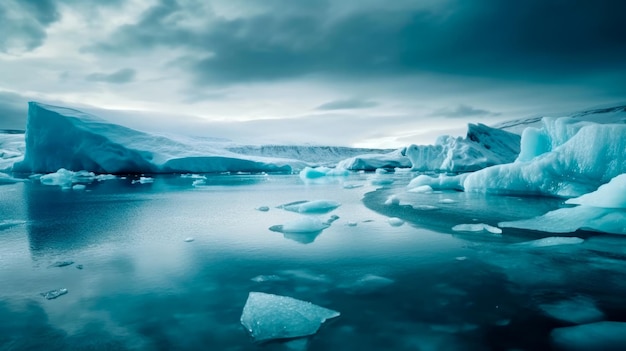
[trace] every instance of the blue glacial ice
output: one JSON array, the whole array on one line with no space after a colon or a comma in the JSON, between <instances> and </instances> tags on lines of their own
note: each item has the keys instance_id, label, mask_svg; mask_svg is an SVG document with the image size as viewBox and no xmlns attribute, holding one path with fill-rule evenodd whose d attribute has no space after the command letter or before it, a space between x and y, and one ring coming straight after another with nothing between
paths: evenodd
<instances>
[{"instance_id":1,"label":"blue glacial ice","mask_svg":"<svg viewBox=\"0 0 626 351\"><path fill-rule=\"evenodd\" d=\"M318 306L310 302L299 300L291 297L257 292L250 292L242 313L240 320L242 324L248 331L255 341L262 342L277 339L287 339L308 336L317 333L322 323L329 319L337 317L341 314L333 310Z\"/></svg>"}]
</instances>

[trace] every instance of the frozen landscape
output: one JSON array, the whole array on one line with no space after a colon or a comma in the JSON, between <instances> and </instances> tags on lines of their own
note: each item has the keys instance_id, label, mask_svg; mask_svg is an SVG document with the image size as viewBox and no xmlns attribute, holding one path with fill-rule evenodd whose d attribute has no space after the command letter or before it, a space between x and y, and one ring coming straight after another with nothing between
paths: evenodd
<instances>
[{"instance_id":1,"label":"frozen landscape","mask_svg":"<svg viewBox=\"0 0 626 351\"><path fill-rule=\"evenodd\" d=\"M208 345L219 350L621 350L626 343L626 185L626 106L617 106L564 115L513 121L493 127L470 123L466 137L441 136L433 145L410 145L394 150L282 145L243 145L220 139L205 139L141 132L79 110L31 102L25 133L0 132L0 280L9 283L0 285L1 349L91 349L104 350L201 349Z\"/></svg>"}]
</instances>

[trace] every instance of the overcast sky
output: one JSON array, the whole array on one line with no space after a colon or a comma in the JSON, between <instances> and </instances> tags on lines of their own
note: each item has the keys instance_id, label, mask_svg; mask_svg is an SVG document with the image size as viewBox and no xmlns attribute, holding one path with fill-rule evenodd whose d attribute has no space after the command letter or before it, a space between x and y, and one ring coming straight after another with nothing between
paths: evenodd
<instances>
[{"instance_id":1,"label":"overcast sky","mask_svg":"<svg viewBox=\"0 0 626 351\"><path fill-rule=\"evenodd\" d=\"M173 130L252 142L273 142L392 147L431 140L434 135L465 128L467 122L491 123L536 114L549 114L626 100L626 2L619 0L572 1L566 0L535 0L513 1L491 0L190 0L1 0L0 10L0 128L23 128L28 99L72 106L135 111L130 112L101 112L104 116L137 128Z\"/></svg>"}]
</instances>

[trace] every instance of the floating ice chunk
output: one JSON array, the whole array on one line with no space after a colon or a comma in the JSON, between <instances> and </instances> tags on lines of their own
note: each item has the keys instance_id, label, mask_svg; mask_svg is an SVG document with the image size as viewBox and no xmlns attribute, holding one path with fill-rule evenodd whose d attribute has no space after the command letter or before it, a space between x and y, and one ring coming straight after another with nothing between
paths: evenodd
<instances>
[{"instance_id":1,"label":"floating ice chunk","mask_svg":"<svg viewBox=\"0 0 626 351\"><path fill-rule=\"evenodd\" d=\"M437 202L444 204L450 204L457 203L457 201L452 199L446 198L440 200Z\"/></svg>"},{"instance_id":2,"label":"floating ice chunk","mask_svg":"<svg viewBox=\"0 0 626 351\"><path fill-rule=\"evenodd\" d=\"M62 187L64 189L84 190L84 183L90 183L94 181L102 181L114 179L117 177L109 174L96 175L95 173L83 170L75 172L62 168L54 172L37 177L41 183L45 185L58 186Z\"/></svg>"},{"instance_id":3,"label":"floating ice chunk","mask_svg":"<svg viewBox=\"0 0 626 351\"><path fill-rule=\"evenodd\" d=\"M354 294L368 294L377 292L395 283L395 281L391 279L384 277L376 275L370 274L366 274L354 282L350 284L344 285L341 287L349 293Z\"/></svg>"},{"instance_id":4,"label":"floating ice chunk","mask_svg":"<svg viewBox=\"0 0 626 351\"><path fill-rule=\"evenodd\" d=\"M453 226L452 229L454 231L477 232L485 231L489 232L493 234L501 234L503 231L499 228L482 223L473 223L471 224L461 224Z\"/></svg>"},{"instance_id":5,"label":"floating ice chunk","mask_svg":"<svg viewBox=\"0 0 626 351\"><path fill-rule=\"evenodd\" d=\"M602 185L595 191L583 195L579 197L570 199L565 202L568 204L575 204L595 207L608 208L617 208L626 209L626 172L613 178L607 183Z\"/></svg>"},{"instance_id":6,"label":"floating ice chunk","mask_svg":"<svg viewBox=\"0 0 626 351\"><path fill-rule=\"evenodd\" d=\"M400 203L400 199L395 195L390 195L387 199L384 204L387 205L399 205Z\"/></svg>"},{"instance_id":7,"label":"floating ice chunk","mask_svg":"<svg viewBox=\"0 0 626 351\"><path fill-rule=\"evenodd\" d=\"M409 192L418 193L431 193L433 192L433 188L431 186L427 185L420 185L422 186L417 186L408 190Z\"/></svg>"},{"instance_id":8,"label":"floating ice chunk","mask_svg":"<svg viewBox=\"0 0 626 351\"><path fill-rule=\"evenodd\" d=\"M347 176L351 173L345 169L322 167L310 168L312 167L304 167L299 173L299 175L302 180L306 180L317 179L328 176L338 176L340 177Z\"/></svg>"},{"instance_id":9,"label":"floating ice chunk","mask_svg":"<svg viewBox=\"0 0 626 351\"><path fill-rule=\"evenodd\" d=\"M577 237L548 237L544 238L516 244L514 244L519 246L538 247L545 247L563 245L572 245L584 243L584 239Z\"/></svg>"},{"instance_id":10,"label":"floating ice chunk","mask_svg":"<svg viewBox=\"0 0 626 351\"><path fill-rule=\"evenodd\" d=\"M344 187L342 188L347 189L353 189L363 187L363 184L346 184L342 186Z\"/></svg>"},{"instance_id":11,"label":"floating ice chunk","mask_svg":"<svg viewBox=\"0 0 626 351\"><path fill-rule=\"evenodd\" d=\"M559 320L572 323L579 324L595 322L603 320L605 316L603 312L599 310L594 301L588 298L579 296L568 299L551 303L541 304L538 306L543 312L552 317Z\"/></svg>"},{"instance_id":12,"label":"floating ice chunk","mask_svg":"<svg viewBox=\"0 0 626 351\"><path fill-rule=\"evenodd\" d=\"M599 350L606 351L623 351L626 344L626 322L619 322L605 321L569 327L557 328L551 332L551 339L552 343L558 350L579 351L595 351Z\"/></svg>"},{"instance_id":13,"label":"floating ice chunk","mask_svg":"<svg viewBox=\"0 0 626 351\"><path fill-rule=\"evenodd\" d=\"M404 223L405 222L401 219L396 217L390 217L392 218L388 218L387 223L388 221L388 224L394 227L402 226Z\"/></svg>"},{"instance_id":14,"label":"floating ice chunk","mask_svg":"<svg viewBox=\"0 0 626 351\"><path fill-rule=\"evenodd\" d=\"M250 292L240 319L242 324L256 341L267 341L277 339L284 339L301 337L315 334L319 329L322 323L329 319L340 316L339 312L318 306L309 302L289 297L258 292Z\"/></svg>"},{"instance_id":15,"label":"floating ice chunk","mask_svg":"<svg viewBox=\"0 0 626 351\"><path fill-rule=\"evenodd\" d=\"M381 177L375 177L371 179L370 178L370 183L375 186L385 186L390 185L394 183L394 179Z\"/></svg>"},{"instance_id":16,"label":"floating ice chunk","mask_svg":"<svg viewBox=\"0 0 626 351\"><path fill-rule=\"evenodd\" d=\"M207 178L206 176L198 174L186 173L188 174L181 174L181 178L193 179L197 179L198 180L202 179L206 180Z\"/></svg>"},{"instance_id":17,"label":"floating ice chunk","mask_svg":"<svg viewBox=\"0 0 626 351\"><path fill-rule=\"evenodd\" d=\"M278 206L278 207L289 211L301 213L326 213L331 211L335 209L341 205L340 203L335 201L329 200L317 200L313 201L299 201L286 204Z\"/></svg>"},{"instance_id":18,"label":"floating ice chunk","mask_svg":"<svg viewBox=\"0 0 626 351\"><path fill-rule=\"evenodd\" d=\"M255 209L262 212L267 212L271 209L267 206L260 206Z\"/></svg>"},{"instance_id":19,"label":"floating ice chunk","mask_svg":"<svg viewBox=\"0 0 626 351\"><path fill-rule=\"evenodd\" d=\"M441 208L431 205L413 205L412 208L416 210L424 211L428 211L437 210Z\"/></svg>"},{"instance_id":20,"label":"floating ice chunk","mask_svg":"<svg viewBox=\"0 0 626 351\"><path fill-rule=\"evenodd\" d=\"M195 239L192 237L188 237L183 240L186 242L193 242Z\"/></svg>"},{"instance_id":21,"label":"floating ice chunk","mask_svg":"<svg viewBox=\"0 0 626 351\"><path fill-rule=\"evenodd\" d=\"M63 267L68 266L74 264L74 261L57 261L50 265L49 267Z\"/></svg>"},{"instance_id":22,"label":"floating ice chunk","mask_svg":"<svg viewBox=\"0 0 626 351\"><path fill-rule=\"evenodd\" d=\"M154 181L154 179L150 177L141 176L138 180L132 180L131 184L138 184L136 183L142 184L146 184L153 183Z\"/></svg>"},{"instance_id":23,"label":"floating ice chunk","mask_svg":"<svg viewBox=\"0 0 626 351\"><path fill-rule=\"evenodd\" d=\"M72 190L78 191L82 191L86 189L86 186L83 184L76 184L72 186Z\"/></svg>"},{"instance_id":24,"label":"floating ice chunk","mask_svg":"<svg viewBox=\"0 0 626 351\"><path fill-rule=\"evenodd\" d=\"M470 174L468 173L458 175L454 176L449 176L442 174L437 177L432 177L425 175L420 175L413 179L411 181L407 187L410 189L415 188L426 185L430 186L433 190L435 189L440 190L444 189L449 190L464 190L463 185L464 180Z\"/></svg>"},{"instance_id":25,"label":"floating ice chunk","mask_svg":"<svg viewBox=\"0 0 626 351\"><path fill-rule=\"evenodd\" d=\"M320 219L313 217L307 217L309 216L299 218L289 221L284 224L280 225L276 225L269 228L270 230L285 233L311 233L320 232L328 227L330 225L323 223Z\"/></svg>"},{"instance_id":26,"label":"floating ice chunk","mask_svg":"<svg viewBox=\"0 0 626 351\"><path fill-rule=\"evenodd\" d=\"M207 185L206 184L206 180L204 179L197 179L192 182L192 186L196 187L201 186Z\"/></svg>"},{"instance_id":27,"label":"floating ice chunk","mask_svg":"<svg viewBox=\"0 0 626 351\"><path fill-rule=\"evenodd\" d=\"M41 293L41 295L45 298L49 300L58 298L59 297L68 293L68 289L64 288L60 288L62 289L56 289Z\"/></svg>"}]
</instances>

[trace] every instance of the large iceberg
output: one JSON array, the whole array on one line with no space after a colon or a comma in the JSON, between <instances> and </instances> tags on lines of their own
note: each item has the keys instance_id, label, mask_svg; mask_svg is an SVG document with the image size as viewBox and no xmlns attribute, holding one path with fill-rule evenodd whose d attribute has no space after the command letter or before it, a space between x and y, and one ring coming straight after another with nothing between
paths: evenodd
<instances>
[{"instance_id":1,"label":"large iceberg","mask_svg":"<svg viewBox=\"0 0 626 351\"><path fill-rule=\"evenodd\" d=\"M500 129L492 128L482 124L469 124L466 138L446 136L439 137L434 145L410 145L405 152L411 162L413 170L423 171L471 172L494 165L513 162L520 152L520 136Z\"/></svg>"},{"instance_id":2,"label":"large iceberg","mask_svg":"<svg viewBox=\"0 0 626 351\"><path fill-rule=\"evenodd\" d=\"M305 167L305 162L298 160L244 155L229 151L212 141L198 138L168 137L146 133L110 123L96 116L73 109L30 102L26 132L26 149L23 161L14 164L13 172L54 172L61 168L78 171L85 170L100 173L146 173L251 171L288 172Z\"/></svg>"},{"instance_id":3,"label":"large iceberg","mask_svg":"<svg viewBox=\"0 0 626 351\"><path fill-rule=\"evenodd\" d=\"M528 127L522 135L520 155L515 162L489 167L470 174L449 177L441 175L439 178L421 177L418 181L412 182L411 186L431 185L434 189L444 187L474 191L501 194L536 195L567 197L579 196L594 190L618 175L626 172L626 124L602 124L580 121L570 117L542 118L542 128Z\"/></svg>"}]
</instances>

